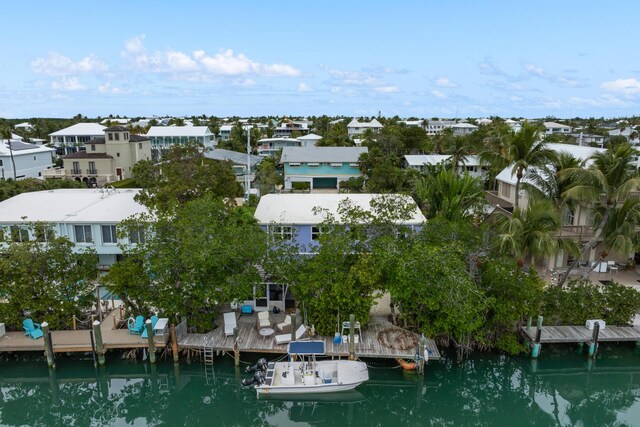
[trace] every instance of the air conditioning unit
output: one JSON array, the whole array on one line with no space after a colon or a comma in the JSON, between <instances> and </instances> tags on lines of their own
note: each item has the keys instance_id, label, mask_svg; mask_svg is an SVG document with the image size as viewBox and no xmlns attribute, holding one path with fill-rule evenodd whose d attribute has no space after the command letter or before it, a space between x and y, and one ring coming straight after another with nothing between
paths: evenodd
<instances>
[{"instance_id":1,"label":"air conditioning unit","mask_svg":"<svg viewBox=\"0 0 640 427\"><path fill-rule=\"evenodd\" d=\"M599 323L599 328L600 330L604 330L606 328L606 324L604 320L600 319L589 319L591 320L587 320L585 325L587 329L592 330L593 330L596 323Z\"/></svg>"}]
</instances>

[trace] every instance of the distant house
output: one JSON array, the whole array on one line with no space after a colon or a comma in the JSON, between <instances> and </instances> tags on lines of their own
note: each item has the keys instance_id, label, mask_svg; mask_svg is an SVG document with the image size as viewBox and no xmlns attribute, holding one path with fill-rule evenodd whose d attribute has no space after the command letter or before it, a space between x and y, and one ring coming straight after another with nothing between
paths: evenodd
<instances>
[{"instance_id":1,"label":"distant house","mask_svg":"<svg viewBox=\"0 0 640 427\"><path fill-rule=\"evenodd\" d=\"M361 135L367 130L371 130L375 133L379 133L383 126L378 120L374 118L369 122L360 122L355 118L347 125L348 135L351 138Z\"/></svg>"},{"instance_id":2,"label":"distant house","mask_svg":"<svg viewBox=\"0 0 640 427\"><path fill-rule=\"evenodd\" d=\"M23 122L19 124L16 124L14 127L15 130L22 130L26 132L30 132L36 129L35 128L32 124L31 124L27 122Z\"/></svg>"},{"instance_id":3,"label":"distant house","mask_svg":"<svg viewBox=\"0 0 640 427\"><path fill-rule=\"evenodd\" d=\"M545 135L557 134L561 134L568 135L571 133L572 129L570 126L554 122L544 122Z\"/></svg>"},{"instance_id":4,"label":"distant house","mask_svg":"<svg viewBox=\"0 0 640 427\"><path fill-rule=\"evenodd\" d=\"M247 154L230 150L222 149L213 149L205 152L204 156L209 159L221 161L230 161L233 165L232 167L235 173L237 179L245 188L246 184L247 164ZM255 179L255 173L257 165L263 160L263 157L254 155L249 156L250 173L249 180L251 184Z\"/></svg>"},{"instance_id":5,"label":"distant house","mask_svg":"<svg viewBox=\"0 0 640 427\"><path fill-rule=\"evenodd\" d=\"M128 124L130 120L126 118L104 118L99 124L106 125L109 123L113 124L124 125Z\"/></svg>"},{"instance_id":6,"label":"distant house","mask_svg":"<svg viewBox=\"0 0 640 427\"><path fill-rule=\"evenodd\" d=\"M408 168L420 171L424 170L428 166L434 166L444 164L449 162L451 155L445 155L432 154L428 155L404 155L404 165ZM472 176L484 179L486 178L486 171L482 166L478 155L469 155L457 166L460 173L468 172Z\"/></svg>"},{"instance_id":7,"label":"distant house","mask_svg":"<svg viewBox=\"0 0 640 427\"><path fill-rule=\"evenodd\" d=\"M299 134L306 134L309 132L309 128L312 123L307 120L284 120L280 125L275 128L274 137L278 138L287 137L291 137L294 131Z\"/></svg>"},{"instance_id":8,"label":"distant house","mask_svg":"<svg viewBox=\"0 0 640 427\"><path fill-rule=\"evenodd\" d=\"M144 240L143 230L131 235L121 241L116 233L118 224L132 215L147 212L146 208L133 200L139 190L58 189L24 193L0 202L0 247L2 241L22 242L32 240L46 241L50 233L42 232L37 235L29 230L29 226L37 223L46 223L46 227L57 236L66 237L75 244L75 249L88 248L95 249L99 258L99 265L106 269L123 253L117 243L134 244Z\"/></svg>"},{"instance_id":9,"label":"distant house","mask_svg":"<svg viewBox=\"0 0 640 427\"><path fill-rule=\"evenodd\" d=\"M316 134L310 133L310 134L302 136L297 137L296 139L300 142L300 146L303 147L315 147L318 141L319 141L323 138L322 137Z\"/></svg>"},{"instance_id":10,"label":"distant house","mask_svg":"<svg viewBox=\"0 0 640 427\"><path fill-rule=\"evenodd\" d=\"M151 126L145 135L150 142L153 158L157 160L173 145L186 144L190 141L195 141L207 147L213 147L215 139L214 136L207 126Z\"/></svg>"},{"instance_id":11,"label":"distant house","mask_svg":"<svg viewBox=\"0 0 640 427\"><path fill-rule=\"evenodd\" d=\"M577 144L579 145L596 146L603 149L605 137L600 135L585 133L571 133L571 137L575 138Z\"/></svg>"},{"instance_id":12,"label":"distant house","mask_svg":"<svg viewBox=\"0 0 640 427\"><path fill-rule=\"evenodd\" d=\"M12 151L16 169L16 179L35 178L41 178L44 170L49 169L53 167L53 159L54 149L44 146L23 142L22 137L12 134L11 141L0 140L0 179L14 178L13 167L13 163L11 160L11 152ZM10 143L11 150L8 148Z\"/></svg>"},{"instance_id":13,"label":"distant house","mask_svg":"<svg viewBox=\"0 0 640 427\"><path fill-rule=\"evenodd\" d=\"M44 178L55 179L71 179L84 182L91 187L100 186L111 182L118 181L132 177L133 166L140 160L151 160L151 152L150 143L146 136L131 134L127 128L120 126L105 128L102 137L90 140L87 144L87 150L71 153L63 157L63 168L46 170L44 174Z\"/></svg>"},{"instance_id":14,"label":"distant house","mask_svg":"<svg viewBox=\"0 0 640 427\"><path fill-rule=\"evenodd\" d=\"M301 142L296 138L278 137L276 138L264 138L259 140L257 144L257 152L259 156L264 156L277 155L283 148L288 147L301 147Z\"/></svg>"},{"instance_id":15,"label":"distant house","mask_svg":"<svg viewBox=\"0 0 640 427\"><path fill-rule=\"evenodd\" d=\"M361 176L359 165L359 156L369 151L366 147L284 147L280 161L284 166L284 185L286 190L293 189L293 182L309 182L309 189L339 189L340 182L356 177Z\"/></svg>"},{"instance_id":16,"label":"distant house","mask_svg":"<svg viewBox=\"0 0 640 427\"><path fill-rule=\"evenodd\" d=\"M57 154L61 155L83 150L85 149L85 144L93 139L103 137L105 127L97 123L79 123L49 134L51 144L56 148Z\"/></svg>"},{"instance_id":17,"label":"distant house","mask_svg":"<svg viewBox=\"0 0 640 427\"><path fill-rule=\"evenodd\" d=\"M478 128L479 127L472 124L464 122L460 122L451 126L452 131L453 129L453 134L457 136L463 136L475 132Z\"/></svg>"},{"instance_id":18,"label":"distant house","mask_svg":"<svg viewBox=\"0 0 640 427\"><path fill-rule=\"evenodd\" d=\"M425 129L428 135L437 135L442 133L446 129L450 128L457 123L455 120L442 120L436 119L434 120L429 120Z\"/></svg>"}]
</instances>

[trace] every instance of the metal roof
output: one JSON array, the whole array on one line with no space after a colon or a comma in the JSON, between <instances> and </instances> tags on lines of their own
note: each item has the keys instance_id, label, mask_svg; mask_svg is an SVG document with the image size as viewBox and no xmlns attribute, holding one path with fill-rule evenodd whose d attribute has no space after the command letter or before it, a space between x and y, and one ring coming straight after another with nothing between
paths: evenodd
<instances>
[{"instance_id":1,"label":"metal roof","mask_svg":"<svg viewBox=\"0 0 640 427\"><path fill-rule=\"evenodd\" d=\"M214 149L205 152L204 156L207 158L220 161L229 160L235 164L239 164L246 165L247 159L247 154L230 150L222 149ZM254 155L250 155L250 163L252 168L256 165L263 160L263 157Z\"/></svg>"},{"instance_id":2,"label":"metal roof","mask_svg":"<svg viewBox=\"0 0 640 427\"><path fill-rule=\"evenodd\" d=\"M165 136L178 137L193 137L208 136L212 135L210 129L206 126L151 126L146 134L147 137L161 137Z\"/></svg>"},{"instance_id":3,"label":"metal roof","mask_svg":"<svg viewBox=\"0 0 640 427\"><path fill-rule=\"evenodd\" d=\"M290 162L358 162L361 154L369 152L367 147L284 147L282 152L281 163Z\"/></svg>"},{"instance_id":4,"label":"metal roof","mask_svg":"<svg viewBox=\"0 0 640 427\"><path fill-rule=\"evenodd\" d=\"M104 135L104 131L105 127L97 123L79 123L69 127L59 130L50 134L50 136L96 136L100 136Z\"/></svg>"}]
</instances>

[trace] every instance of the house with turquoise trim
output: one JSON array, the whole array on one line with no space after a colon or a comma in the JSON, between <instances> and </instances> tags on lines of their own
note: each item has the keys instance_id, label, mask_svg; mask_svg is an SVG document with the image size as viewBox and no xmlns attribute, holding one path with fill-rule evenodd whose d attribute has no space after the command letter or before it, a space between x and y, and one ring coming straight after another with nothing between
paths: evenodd
<instances>
[{"instance_id":1,"label":"house with turquoise trim","mask_svg":"<svg viewBox=\"0 0 640 427\"><path fill-rule=\"evenodd\" d=\"M292 189L295 182L305 182L309 184L309 189L339 189L342 181L361 176L359 157L363 154L368 152L368 147L283 147L281 159L284 169L284 190Z\"/></svg>"}]
</instances>

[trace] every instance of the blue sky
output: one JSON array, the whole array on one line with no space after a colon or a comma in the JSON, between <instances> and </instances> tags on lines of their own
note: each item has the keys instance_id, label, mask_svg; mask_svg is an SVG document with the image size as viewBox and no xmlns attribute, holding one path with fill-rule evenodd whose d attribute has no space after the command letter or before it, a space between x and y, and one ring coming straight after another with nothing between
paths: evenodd
<instances>
[{"instance_id":1,"label":"blue sky","mask_svg":"<svg viewBox=\"0 0 640 427\"><path fill-rule=\"evenodd\" d=\"M157 1L109 1L7 2L3 8L0 43L0 117L99 115L282 115L398 115L402 117L479 117L492 115L534 117L616 116L640 114L640 59L637 54L637 22L640 11L639 1L433 1L303 2L299 1L173 2Z\"/></svg>"}]
</instances>

